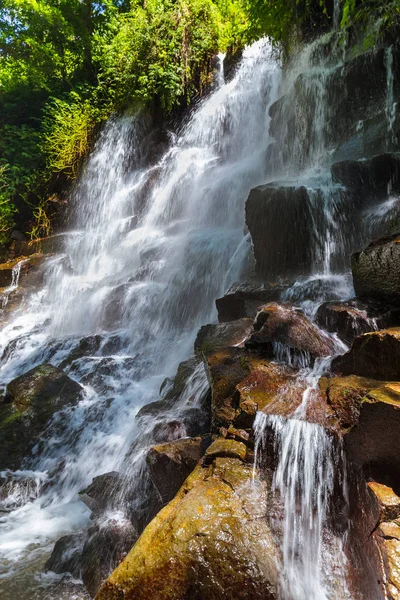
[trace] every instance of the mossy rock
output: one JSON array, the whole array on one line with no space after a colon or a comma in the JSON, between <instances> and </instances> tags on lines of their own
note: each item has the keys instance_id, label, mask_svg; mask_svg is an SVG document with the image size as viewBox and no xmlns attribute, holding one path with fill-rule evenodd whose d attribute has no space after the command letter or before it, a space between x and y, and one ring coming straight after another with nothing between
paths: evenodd
<instances>
[{"instance_id":1,"label":"mossy rock","mask_svg":"<svg viewBox=\"0 0 400 600\"><path fill-rule=\"evenodd\" d=\"M252 483L253 467L236 458L216 457L212 464L205 468L199 465L188 478L174 499L153 519L128 555L107 580L96 596L96 600L147 600L151 598L159 600L221 600L226 599L245 600L274 600L277 596L279 573L280 552L267 523L266 483L259 480L257 475Z\"/></svg>"},{"instance_id":2,"label":"mossy rock","mask_svg":"<svg viewBox=\"0 0 400 600\"><path fill-rule=\"evenodd\" d=\"M82 397L83 388L76 382L71 379L60 369L49 364L43 364L13 380L7 386L3 401L0 405L0 434L2 442L0 448L0 470L8 468L14 470L20 468L23 460L28 454L46 428L52 416L62 408L76 404Z\"/></svg>"}]
</instances>

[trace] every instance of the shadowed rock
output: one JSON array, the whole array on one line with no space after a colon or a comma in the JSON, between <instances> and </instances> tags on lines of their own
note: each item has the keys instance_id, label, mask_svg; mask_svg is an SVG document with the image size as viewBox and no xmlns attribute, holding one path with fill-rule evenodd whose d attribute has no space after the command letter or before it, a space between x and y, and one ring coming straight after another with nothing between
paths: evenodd
<instances>
[{"instance_id":1,"label":"shadowed rock","mask_svg":"<svg viewBox=\"0 0 400 600\"><path fill-rule=\"evenodd\" d=\"M48 425L52 416L61 409L76 404L82 398L83 388L76 382L71 379L60 369L49 364L43 364L33 369L10 382L7 386L3 401L0 405L0 434L2 441L0 449L0 469L9 468L15 470L19 468L23 460Z\"/></svg>"},{"instance_id":2,"label":"shadowed rock","mask_svg":"<svg viewBox=\"0 0 400 600\"><path fill-rule=\"evenodd\" d=\"M400 328L391 328L383 330L367 333L355 339L349 351L345 354L334 359L332 363L332 370L343 375L355 374L364 377L369 377L377 379L395 381L400 379Z\"/></svg>"},{"instance_id":3,"label":"shadowed rock","mask_svg":"<svg viewBox=\"0 0 400 600\"><path fill-rule=\"evenodd\" d=\"M378 300L360 300L356 298L351 300L340 302L326 302L319 307L316 316L316 322L322 327L328 331L337 334L339 338L348 343L352 342L354 338L364 333L379 329L395 326L400 324L400 308L392 304L382 302Z\"/></svg>"},{"instance_id":4,"label":"shadowed rock","mask_svg":"<svg viewBox=\"0 0 400 600\"><path fill-rule=\"evenodd\" d=\"M185 480L195 467L202 455L202 441L200 437L197 438L189 438L173 441L165 444L154 446L149 450L146 459L151 478L159 493L164 504L170 501L177 492Z\"/></svg>"},{"instance_id":5,"label":"shadowed rock","mask_svg":"<svg viewBox=\"0 0 400 600\"><path fill-rule=\"evenodd\" d=\"M370 296L378 298L400 299L400 235L397 234L390 237L377 240L373 242L364 250L352 256L352 267L354 286L357 296Z\"/></svg>"}]
</instances>

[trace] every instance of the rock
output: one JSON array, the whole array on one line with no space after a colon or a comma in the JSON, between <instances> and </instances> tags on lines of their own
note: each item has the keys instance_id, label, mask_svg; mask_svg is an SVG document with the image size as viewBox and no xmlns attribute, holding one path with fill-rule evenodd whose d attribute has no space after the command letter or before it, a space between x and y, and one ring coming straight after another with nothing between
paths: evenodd
<instances>
[{"instance_id":1,"label":"rock","mask_svg":"<svg viewBox=\"0 0 400 600\"><path fill-rule=\"evenodd\" d=\"M159 600L184 600L227 599L244 600L251 599L274 600L277 596L280 554L268 525L266 499L267 484L256 473L253 480L253 466L244 464L237 458L217 458L206 468L199 465L186 481L174 499L151 522L127 557L108 579L97 594L96 600L109 600L119 598L141 600L152 598Z\"/></svg>"},{"instance_id":2,"label":"rock","mask_svg":"<svg viewBox=\"0 0 400 600\"><path fill-rule=\"evenodd\" d=\"M220 322L234 321L246 317L255 317L258 307L262 304L272 301L280 300L282 292L287 289L288 284L280 283L263 283L250 281L245 283L232 286L223 297L216 300L216 305L218 312L218 318Z\"/></svg>"},{"instance_id":3,"label":"rock","mask_svg":"<svg viewBox=\"0 0 400 600\"><path fill-rule=\"evenodd\" d=\"M50 557L45 564L45 571L51 571L57 574L69 573L75 578L80 578L81 574L81 556L86 535L83 533L75 533L64 536L57 541Z\"/></svg>"},{"instance_id":4,"label":"rock","mask_svg":"<svg viewBox=\"0 0 400 600\"><path fill-rule=\"evenodd\" d=\"M54 413L64 408L77 404L82 397L83 389L80 385L71 379L60 369L49 364L43 364L13 380L7 386L3 402L0 406L0 433L2 440L0 451L0 470L7 468L17 470L21 465L24 458L38 440L45 429Z\"/></svg>"},{"instance_id":5,"label":"rock","mask_svg":"<svg viewBox=\"0 0 400 600\"><path fill-rule=\"evenodd\" d=\"M292 350L297 351L313 358L328 356L334 353L334 345L330 337L307 318L300 310L289 305L270 303L260 308L254 323L255 332L245 341L246 348L254 350L274 359L276 343L279 343Z\"/></svg>"},{"instance_id":6,"label":"rock","mask_svg":"<svg viewBox=\"0 0 400 600\"><path fill-rule=\"evenodd\" d=\"M383 563L385 567L386 575L385 581L387 592L387 597L395 599L400 597L400 572L399 568L400 560L400 523L398 519L400 515L400 498L395 494L391 488L376 482L370 482L368 485L375 495L378 501L380 509L379 527L375 528L374 534L374 538L380 542L381 554L384 558Z\"/></svg>"},{"instance_id":7,"label":"rock","mask_svg":"<svg viewBox=\"0 0 400 600\"><path fill-rule=\"evenodd\" d=\"M0 472L0 513L11 511L37 499L39 495L43 481L40 477L28 476L23 473L14 473L7 471Z\"/></svg>"},{"instance_id":8,"label":"rock","mask_svg":"<svg viewBox=\"0 0 400 600\"><path fill-rule=\"evenodd\" d=\"M378 155L368 160L348 160L335 163L331 166L332 177L334 181L343 185L352 191L363 196L365 202L387 197L388 193L388 189L395 193L400 191L400 154L389 154L388 153Z\"/></svg>"},{"instance_id":9,"label":"rock","mask_svg":"<svg viewBox=\"0 0 400 600\"><path fill-rule=\"evenodd\" d=\"M210 429L210 394L202 360L196 356L179 364L176 375L173 380L168 386L163 383L162 388L163 395L162 399L148 404L142 407L135 417L144 420L145 425L153 426L154 441L159 442L177 439L179 429L181 429L182 437L188 436L193 437L207 433ZM182 405L177 416L174 408L178 403ZM160 422L153 422L156 417Z\"/></svg>"},{"instance_id":10,"label":"rock","mask_svg":"<svg viewBox=\"0 0 400 600\"><path fill-rule=\"evenodd\" d=\"M101 585L113 570L125 557L137 539L138 535L133 525L125 518L121 515L116 515L116 518L108 518L99 525L94 527L89 530L89 536L84 545L81 558L81 576L84 584L90 595L94 597Z\"/></svg>"},{"instance_id":11,"label":"rock","mask_svg":"<svg viewBox=\"0 0 400 600\"><path fill-rule=\"evenodd\" d=\"M360 300L356 298L351 300L340 302L327 302L322 304L318 309L315 317L316 323L331 333L337 333L338 337L347 343L351 343L356 337L364 333L384 328L400 325L400 308L395 305L375 300Z\"/></svg>"},{"instance_id":12,"label":"rock","mask_svg":"<svg viewBox=\"0 0 400 600\"><path fill-rule=\"evenodd\" d=\"M212 391L212 419L213 431L217 432L221 426L228 429L231 425L236 429L251 430L257 411L283 416L290 416L302 402L303 393L309 384L300 378L297 369L273 362L245 353L241 349L232 348L216 353L209 357L207 363ZM317 391L310 394L307 419L330 428L336 428L336 416L323 395Z\"/></svg>"},{"instance_id":13,"label":"rock","mask_svg":"<svg viewBox=\"0 0 400 600\"><path fill-rule=\"evenodd\" d=\"M125 478L118 472L111 472L100 475L94 478L89 486L83 490L79 492L80 499L89 507L94 514L101 514L103 510L108 508L111 509L119 506L121 499L120 497L123 492L124 485L128 484Z\"/></svg>"},{"instance_id":14,"label":"rock","mask_svg":"<svg viewBox=\"0 0 400 600\"><path fill-rule=\"evenodd\" d=\"M99 335L92 335L80 339L78 343L68 355L66 359L60 364L60 368L64 369L72 364L76 360L78 360L83 357L94 355L98 352L101 346L104 342L103 336Z\"/></svg>"},{"instance_id":15,"label":"rock","mask_svg":"<svg viewBox=\"0 0 400 600\"><path fill-rule=\"evenodd\" d=\"M172 441L187 437L188 435L186 428L183 422L179 420L171 420L173 421L157 423L153 429L153 433L154 441L157 443L169 442Z\"/></svg>"},{"instance_id":16,"label":"rock","mask_svg":"<svg viewBox=\"0 0 400 600\"><path fill-rule=\"evenodd\" d=\"M202 362L198 357L193 357L180 363L179 365L171 387L164 396L163 399L168 405L172 406L181 400L182 396L190 385L190 383L197 372ZM193 397L189 397L186 399L188 403L192 402L194 403L201 399Z\"/></svg>"},{"instance_id":17,"label":"rock","mask_svg":"<svg viewBox=\"0 0 400 600\"><path fill-rule=\"evenodd\" d=\"M329 380L325 378L320 380L320 387L325 390L330 405L338 418L344 437L344 442L348 458L355 465L362 469L367 477L381 482L394 488L396 492L400 476L400 439L398 434L400 426L400 382L387 382L359 377L350 376L333 378Z\"/></svg>"},{"instance_id":18,"label":"rock","mask_svg":"<svg viewBox=\"0 0 400 600\"><path fill-rule=\"evenodd\" d=\"M400 380L400 328L391 328L367 333L355 339L349 351L342 356L335 358L332 363L332 370L343 375L355 374L361 376L390 381Z\"/></svg>"},{"instance_id":19,"label":"rock","mask_svg":"<svg viewBox=\"0 0 400 600\"><path fill-rule=\"evenodd\" d=\"M379 518L379 504L371 489L366 485L364 476L356 466L347 463L348 509L344 515L347 527L347 531L344 540L344 549L347 559L347 573L346 582L350 598L356 598L372 600L383 599L387 597L383 588L385 577L383 570L382 552L379 543L374 534Z\"/></svg>"},{"instance_id":20,"label":"rock","mask_svg":"<svg viewBox=\"0 0 400 600\"><path fill-rule=\"evenodd\" d=\"M395 494L392 488L389 487L374 481L372 481L367 484L377 498L380 506L380 522L388 521L392 521L400 517L400 497Z\"/></svg>"},{"instance_id":21,"label":"rock","mask_svg":"<svg viewBox=\"0 0 400 600\"><path fill-rule=\"evenodd\" d=\"M312 266L314 242L312 228L311 209L308 192L305 187L272 187L272 185L264 185L251 190L246 203L246 222L252 238L254 255L256 262L256 275L270 280L275 277L290 277L309 274Z\"/></svg>"},{"instance_id":22,"label":"rock","mask_svg":"<svg viewBox=\"0 0 400 600\"><path fill-rule=\"evenodd\" d=\"M225 438L232 439L237 441L244 442L246 445L249 440L250 436L248 432L243 429L236 429L231 424L228 428L220 427L220 435Z\"/></svg>"},{"instance_id":23,"label":"rock","mask_svg":"<svg viewBox=\"0 0 400 600\"><path fill-rule=\"evenodd\" d=\"M245 318L235 321L203 326L198 333L194 345L196 351L206 355L231 346L238 346L242 345L250 333L253 329L253 320L249 318Z\"/></svg>"},{"instance_id":24,"label":"rock","mask_svg":"<svg viewBox=\"0 0 400 600\"><path fill-rule=\"evenodd\" d=\"M170 501L179 489L185 480L195 467L202 455L201 438L187 438L152 447L147 453L146 460L150 473L151 479L159 492L164 504Z\"/></svg>"},{"instance_id":25,"label":"rock","mask_svg":"<svg viewBox=\"0 0 400 600\"><path fill-rule=\"evenodd\" d=\"M400 295L400 235L397 234L387 238L382 238L373 242L363 251L353 255L351 260L353 276L354 286L357 296L363 297L370 296L377 298L390 299L399 299Z\"/></svg>"},{"instance_id":26,"label":"rock","mask_svg":"<svg viewBox=\"0 0 400 600\"><path fill-rule=\"evenodd\" d=\"M240 46L236 47L231 45L227 50L226 54L223 60L223 69L224 79L227 83L235 76L236 68L242 57L243 50Z\"/></svg>"},{"instance_id":27,"label":"rock","mask_svg":"<svg viewBox=\"0 0 400 600\"><path fill-rule=\"evenodd\" d=\"M14 240L10 249L12 254L17 257L25 256L26 257L36 254L51 254L59 252L66 236L62 234L50 236L44 238L36 239L28 241L24 240Z\"/></svg>"},{"instance_id":28,"label":"rock","mask_svg":"<svg viewBox=\"0 0 400 600\"><path fill-rule=\"evenodd\" d=\"M207 449L204 457L203 464L211 464L216 457L231 458L236 458L245 461L247 454L247 449L245 444L241 442L230 439L223 439L219 438L212 443Z\"/></svg>"}]
</instances>

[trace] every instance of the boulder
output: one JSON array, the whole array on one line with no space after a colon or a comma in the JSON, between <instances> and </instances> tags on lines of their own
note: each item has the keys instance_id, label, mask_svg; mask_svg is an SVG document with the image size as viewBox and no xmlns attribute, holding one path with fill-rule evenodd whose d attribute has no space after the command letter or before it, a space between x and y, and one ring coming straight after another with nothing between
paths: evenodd
<instances>
[{"instance_id":1,"label":"boulder","mask_svg":"<svg viewBox=\"0 0 400 600\"><path fill-rule=\"evenodd\" d=\"M79 492L80 499L89 507L94 515L99 515L106 509L112 509L118 507L121 502L121 497L124 491L124 487L128 487L129 483L119 472L110 472L101 475L94 478L89 486L83 490Z\"/></svg>"},{"instance_id":2,"label":"boulder","mask_svg":"<svg viewBox=\"0 0 400 600\"><path fill-rule=\"evenodd\" d=\"M77 404L83 396L83 388L76 382L71 379L60 369L49 364L43 364L33 369L10 382L7 386L3 401L0 405L0 434L2 441L0 449L0 470L8 468L15 470L20 467L24 458L38 441L41 435L47 427L52 416L59 410Z\"/></svg>"},{"instance_id":3,"label":"boulder","mask_svg":"<svg viewBox=\"0 0 400 600\"><path fill-rule=\"evenodd\" d=\"M227 323L212 324L201 327L197 335L194 346L196 351L206 355L225 348L233 346L238 346L242 345L250 333L253 329L253 320L249 318L245 318L235 321L231 321Z\"/></svg>"},{"instance_id":4,"label":"boulder","mask_svg":"<svg viewBox=\"0 0 400 600\"><path fill-rule=\"evenodd\" d=\"M329 403L337 418L344 437L344 442L347 456L351 463L363 470L367 478L372 478L388 485L394 486L396 493L400 476L400 439L398 434L400 426L400 383L375 380L368 378L353 376L346 377L322 378L319 383L321 391L325 392Z\"/></svg>"},{"instance_id":5,"label":"boulder","mask_svg":"<svg viewBox=\"0 0 400 600\"><path fill-rule=\"evenodd\" d=\"M315 317L316 323L331 333L337 333L338 337L347 343L351 343L355 337L368 332L393 326L400 325L400 308L394 305L389 303L371 299L360 300L356 298L347 301L339 302L327 302L322 304L318 309Z\"/></svg>"},{"instance_id":6,"label":"boulder","mask_svg":"<svg viewBox=\"0 0 400 600\"><path fill-rule=\"evenodd\" d=\"M280 300L281 294L287 289L288 284L278 282L276 283L264 283L251 281L241 284L236 284L229 289L223 297L216 300L216 305L218 313L218 318L220 322L234 321L246 317L255 317L257 310L259 306L268 302Z\"/></svg>"},{"instance_id":7,"label":"boulder","mask_svg":"<svg viewBox=\"0 0 400 600\"><path fill-rule=\"evenodd\" d=\"M334 359L332 363L332 370L336 373L347 375L353 374L361 376L384 380L395 381L400 380L400 328L389 328L364 334L354 340L350 349L347 353Z\"/></svg>"},{"instance_id":8,"label":"boulder","mask_svg":"<svg viewBox=\"0 0 400 600\"><path fill-rule=\"evenodd\" d=\"M251 430L258 411L286 417L292 414L302 404L303 394L309 384L300 377L297 369L248 354L239 349L232 348L214 354L208 357L207 363L212 391L212 417L213 431L219 431L220 427ZM322 424L329 428L336 428L336 417L332 409L327 403L324 395L317 390L310 392L307 414L307 419L313 422Z\"/></svg>"},{"instance_id":9,"label":"boulder","mask_svg":"<svg viewBox=\"0 0 400 600\"><path fill-rule=\"evenodd\" d=\"M276 277L290 277L309 274L312 268L314 243L312 227L311 208L308 190L304 187L274 187L268 184L252 189L246 203L246 223L251 235L256 266L256 274L270 281Z\"/></svg>"},{"instance_id":10,"label":"boulder","mask_svg":"<svg viewBox=\"0 0 400 600\"><path fill-rule=\"evenodd\" d=\"M246 446L242 441L238 441L231 439L218 438L207 448L203 462L206 465L212 463L216 457L231 458L236 458L245 461L247 456L247 450Z\"/></svg>"},{"instance_id":11,"label":"boulder","mask_svg":"<svg viewBox=\"0 0 400 600\"><path fill-rule=\"evenodd\" d=\"M57 574L69 573L75 578L80 578L81 574L81 556L86 535L80 532L67 535L59 539L56 543L50 557L45 564L45 571L51 571Z\"/></svg>"},{"instance_id":12,"label":"boulder","mask_svg":"<svg viewBox=\"0 0 400 600\"><path fill-rule=\"evenodd\" d=\"M395 599L400 598L400 573L399 569L400 559L400 497L394 493L393 489L377 482L373 481L368 484L369 488L372 490L378 501L380 509L379 523L374 532L374 537L379 543L386 573L385 581L387 593L386 597Z\"/></svg>"},{"instance_id":13,"label":"boulder","mask_svg":"<svg viewBox=\"0 0 400 600\"><path fill-rule=\"evenodd\" d=\"M25 256L26 257L36 254L51 254L59 252L61 249L65 239L65 235L61 234L50 236L44 238L40 238L28 241L26 240L14 240L11 246L10 250L13 255L17 257Z\"/></svg>"},{"instance_id":14,"label":"boulder","mask_svg":"<svg viewBox=\"0 0 400 600\"><path fill-rule=\"evenodd\" d=\"M394 493L393 489L378 482L372 481L368 483L369 488L373 491L378 500L380 508L380 522L391 521L398 519L400 516L400 497Z\"/></svg>"},{"instance_id":15,"label":"boulder","mask_svg":"<svg viewBox=\"0 0 400 600\"><path fill-rule=\"evenodd\" d=\"M398 300L400 296L400 235L397 234L387 238L382 238L373 242L363 251L355 254L351 258L354 286L357 296L361 297L370 296L377 298L392 299Z\"/></svg>"},{"instance_id":16,"label":"boulder","mask_svg":"<svg viewBox=\"0 0 400 600\"><path fill-rule=\"evenodd\" d=\"M164 504L171 500L185 480L195 467L202 455L202 441L200 437L197 438L188 438L174 441L164 444L151 447L146 456L146 461L150 472L150 476L159 493Z\"/></svg>"},{"instance_id":17,"label":"boulder","mask_svg":"<svg viewBox=\"0 0 400 600\"><path fill-rule=\"evenodd\" d=\"M400 154L388 154L384 153L376 156L368 160L351 160L341 161L333 164L331 168L332 176L334 182L339 183L355 193L363 197L364 202L387 197L389 189L392 193L400 192Z\"/></svg>"},{"instance_id":18,"label":"boulder","mask_svg":"<svg viewBox=\"0 0 400 600\"><path fill-rule=\"evenodd\" d=\"M102 584L114 569L125 557L137 539L138 535L136 530L132 523L121 514L113 516L106 519L98 525L93 527L89 531L89 537L87 538L82 550L81 561L81 575L83 583L91 596L94 597Z\"/></svg>"},{"instance_id":19,"label":"boulder","mask_svg":"<svg viewBox=\"0 0 400 600\"><path fill-rule=\"evenodd\" d=\"M43 482L39 476L29 475L23 472L17 473L13 473L9 471L4 471L0 473L0 513L11 511L28 503L33 501L38 498Z\"/></svg>"},{"instance_id":20,"label":"boulder","mask_svg":"<svg viewBox=\"0 0 400 600\"><path fill-rule=\"evenodd\" d=\"M277 343L283 345L296 353L301 353L312 358L328 356L334 353L335 347L331 338L307 318L302 311L286 304L270 303L260 308L253 325L255 330L245 342L246 348L251 349L271 358L276 354L275 348Z\"/></svg>"},{"instance_id":21,"label":"boulder","mask_svg":"<svg viewBox=\"0 0 400 600\"><path fill-rule=\"evenodd\" d=\"M278 596L280 553L269 527L267 517L267 483L252 471L254 466L242 463L238 458L224 458L217 456L207 468L199 465L188 478L173 500L153 519L127 557L108 579L97 594L96 600L109 600L119 598L139 600L153 598L160 600L205 600L234 598L238 600L252 599L273 600Z\"/></svg>"}]
</instances>

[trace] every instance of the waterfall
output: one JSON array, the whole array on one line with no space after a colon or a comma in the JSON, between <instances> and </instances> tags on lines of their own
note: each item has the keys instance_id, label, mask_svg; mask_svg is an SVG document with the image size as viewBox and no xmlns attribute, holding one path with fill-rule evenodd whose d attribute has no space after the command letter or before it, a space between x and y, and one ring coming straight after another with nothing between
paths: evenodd
<instances>
[{"instance_id":1,"label":"waterfall","mask_svg":"<svg viewBox=\"0 0 400 600\"><path fill-rule=\"evenodd\" d=\"M396 117L397 102L394 101L394 86L393 63L393 49L391 45L390 47L385 49L386 77L387 92L386 93L386 110L388 145L390 149L395 141L393 138L393 128Z\"/></svg>"},{"instance_id":2,"label":"waterfall","mask_svg":"<svg viewBox=\"0 0 400 600\"><path fill-rule=\"evenodd\" d=\"M250 188L266 180L265 150L269 142L269 106L276 98L281 74L268 40L261 40L247 48L233 78L224 84L220 73L216 90L197 107L177 137L170 133L170 148L149 168L142 156L140 141L144 137L142 116L113 117L105 126L71 198L76 218L60 253L47 263L44 285L0 332L1 380L3 384L43 362L62 366L69 376L84 384L85 397L76 407L63 410L63 427L59 428L60 416L56 414L34 454L23 467L41 482L52 481L34 501L0 518L0 592L3 599L41 597L48 581L34 575L59 535L81 528L88 522L88 510L76 495L98 474L125 468L124 458L134 448L134 457L130 461L131 477L140 476L140 466L149 438L137 426L134 419L140 407L155 400L164 377L173 375L179 362L190 356L198 326L216 319L214 300L243 272L250 246L244 234L244 204ZM195 373L192 393L199 394L204 387L205 373ZM78 354L83 343L90 351Z\"/></svg>"}]
</instances>

